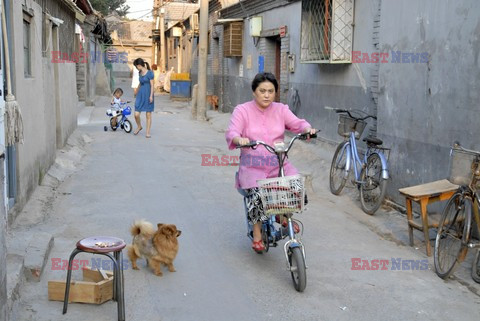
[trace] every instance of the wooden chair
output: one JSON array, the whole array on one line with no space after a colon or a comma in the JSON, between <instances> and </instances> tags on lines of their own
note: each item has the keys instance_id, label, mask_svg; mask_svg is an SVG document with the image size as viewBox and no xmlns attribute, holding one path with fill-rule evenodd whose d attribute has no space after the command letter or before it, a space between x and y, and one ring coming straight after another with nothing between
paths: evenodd
<instances>
[{"instance_id":1,"label":"wooden chair","mask_svg":"<svg viewBox=\"0 0 480 321\"><path fill-rule=\"evenodd\" d=\"M427 206L432 203L449 199L459 187L459 185L453 184L446 179L436 181L424 184L399 189L399 192L406 197L406 206L409 234L410 247L414 245L413 236L413 228L423 231L425 239L427 256L431 256L431 248L429 236L429 228L434 227L438 227L438 223L429 223L428 220ZM421 213L421 224L414 221L412 211L412 201L416 202L420 205Z\"/></svg>"}]
</instances>

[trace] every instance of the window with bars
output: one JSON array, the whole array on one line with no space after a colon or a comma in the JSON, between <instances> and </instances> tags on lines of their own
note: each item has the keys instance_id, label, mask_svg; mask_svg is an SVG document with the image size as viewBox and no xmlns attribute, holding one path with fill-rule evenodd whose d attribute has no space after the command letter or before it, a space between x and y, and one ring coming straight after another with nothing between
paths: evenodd
<instances>
[{"instance_id":1,"label":"window with bars","mask_svg":"<svg viewBox=\"0 0 480 321\"><path fill-rule=\"evenodd\" d=\"M354 10L354 0L302 0L301 55L300 59L302 63L351 63L351 56L353 40Z\"/></svg>"}]
</instances>

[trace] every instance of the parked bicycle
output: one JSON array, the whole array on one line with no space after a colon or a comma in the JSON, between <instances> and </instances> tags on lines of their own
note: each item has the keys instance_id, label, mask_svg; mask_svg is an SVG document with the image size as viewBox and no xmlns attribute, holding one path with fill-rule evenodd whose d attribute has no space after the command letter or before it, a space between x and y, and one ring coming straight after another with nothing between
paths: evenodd
<instances>
[{"instance_id":1,"label":"parked bicycle","mask_svg":"<svg viewBox=\"0 0 480 321\"><path fill-rule=\"evenodd\" d=\"M379 146L384 143L378 138L369 136L363 139L367 145L367 149L362 160L359 155L356 141L360 138L366 125L365 121L369 118L376 119L376 117L368 114L360 110L348 110L329 107L324 108L340 114L338 126L338 134L344 137L344 141L339 144L334 154L330 170L330 190L335 195L339 195L343 189L350 175L352 168L354 175L352 183L358 187L360 191L360 195L361 207L365 213L372 215L376 212L383 202L389 177L387 157L385 157L384 151L389 151L389 149ZM359 117L352 114L365 114L365 117Z\"/></svg>"},{"instance_id":2,"label":"parked bicycle","mask_svg":"<svg viewBox=\"0 0 480 321\"><path fill-rule=\"evenodd\" d=\"M296 134L287 145L283 142L275 143L273 147L261 141L252 141L246 145L237 146L237 148L249 147L254 149L259 145L263 145L267 151L277 156L279 167L278 177L261 180L257 181L264 211L269 218L268 221L262 223L261 229L262 235L262 240L265 245L265 251L268 251L269 247L277 247L277 242L288 237L289 239L284 245L285 256L287 263L287 268L290 272L296 291L303 292L306 286L306 273L305 248L300 238L295 233L293 222L298 222L301 226L300 230L303 235L303 224L298 220L292 218L293 214L303 212L305 203L305 179L302 175L284 176L284 162L294 142L298 139L305 140L309 137L315 138L317 135L301 134ZM244 206L246 215L248 215L246 195L244 190L239 189L239 191L244 197ZM253 240L253 233L252 228L247 219L248 237ZM281 222L284 217L287 221L287 227L277 227L275 222Z\"/></svg>"},{"instance_id":3,"label":"parked bicycle","mask_svg":"<svg viewBox=\"0 0 480 321\"><path fill-rule=\"evenodd\" d=\"M476 224L477 232L480 231L479 200L480 180L480 152L464 148L456 141L451 149L451 171L450 178L452 182L461 186L451 197L444 208L438 227L434 251L434 262L436 274L443 279L448 278L453 272L458 264L464 260L467 254L469 248L480 249L480 242L471 240L472 230L472 216ZM480 255L478 249L473 262L472 271L472 277L475 281L480 283Z\"/></svg>"}]
</instances>

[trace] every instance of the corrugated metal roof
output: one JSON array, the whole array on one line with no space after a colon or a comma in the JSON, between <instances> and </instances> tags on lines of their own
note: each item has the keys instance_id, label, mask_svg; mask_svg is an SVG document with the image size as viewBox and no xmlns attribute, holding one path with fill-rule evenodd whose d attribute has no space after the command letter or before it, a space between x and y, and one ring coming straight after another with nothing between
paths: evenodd
<instances>
[{"instance_id":1,"label":"corrugated metal roof","mask_svg":"<svg viewBox=\"0 0 480 321\"><path fill-rule=\"evenodd\" d=\"M84 14L88 15L89 14L93 14L94 10L89 0L72 0L76 5L76 6L80 8Z\"/></svg>"},{"instance_id":2,"label":"corrugated metal roof","mask_svg":"<svg viewBox=\"0 0 480 321\"><path fill-rule=\"evenodd\" d=\"M165 19L167 23L174 22L183 21L189 17L198 10L199 10L200 6L199 4L185 3L171 2L167 2L169 3L164 4L165 12Z\"/></svg>"}]
</instances>

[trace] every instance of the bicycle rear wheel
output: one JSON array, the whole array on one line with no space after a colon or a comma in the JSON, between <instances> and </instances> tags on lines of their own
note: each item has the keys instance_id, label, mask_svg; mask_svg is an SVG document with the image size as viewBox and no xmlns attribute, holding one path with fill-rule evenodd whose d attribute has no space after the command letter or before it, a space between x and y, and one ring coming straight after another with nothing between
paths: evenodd
<instances>
[{"instance_id":1,"label":"bicycle rear wheel","mask_svg":"<svg viewBox=\"0 0 480 321\"><path fill-rule=\"evenodd\" d=\"M375 153L368 157L366 166L362 170L360 177L360 181L364 182L360 185L360 198L362 210L369 215L373 215L381 205L385 196L387 184L387 179L382 178L383 166L379 155Z\"/></svg>"},{"instance_id":2,"label":"bicycle rear wheel","mask_svg":"<svg viewBox=\"0 0 480 321\"><path fill-rule=\"evenodd\" d=\"M346 168L347 154L344 148L346 142L342 142L337 148L334 154L331 165L330 172L330 187L331 193L335 195L339 195L343 189L346 183L346 177L345 172Z\"/></svg>"},{"instance_id":3,"label":"bicycle rear wheel","mask_svg":"<svg viewBox=\"0 0 480 321\"><path fill-rule=\"evenodd\" d=\"M300 247L289 248L288 256L289 260L291 274L295 289L299 292L303 292L306 286L306 267L305 262L302 251Z\"/></svg>"},{"instance_id":4,"label":"bicycle rear wheel","mask_svg":"<svg viewBox=\"0 0 480 321\"><path fill-rule=\"evenodd\" d=\"M436 273L440 278L445 279L451 275L459 262L463 261L468 250L467 245L470 237L472 200L461 192L456 192L449 200L444 208L437 232L434 251L434 264Z\"/></svg>"},{"instance_id":5,"label":"bicycle rear wheel","mask_svg":"<svg viewBox=\"0 0 480 321\"><path fill-rule=\"evenodd\" d=\"M472 266L472 278L475 282L480 283L480 250L477 250Z\"/></svg>"},{"instance_id":6,"label":"bicycle rear wheel","mask_svg":"<svg viewBox=\"0 0 480 321\"><path fill-rule=\"evenodd\" d=\"M265 248L265 252L268 252L270 244L269 240L270 230L270 226L269 228L268 224L262 224L262 240L264 244Z\"/></svg>"},{"instance_id":7,"label":"bicycle rear wheel","mask_svg":"<svg viewBox=\"0 0 480 321\"><path fill-rule=\"evenodd\" d=\"M118 127L118 123L116 117L111 117L110 120L110 126L113 131L117 131L116 130Z\"/></svg>"}]
</instances>

